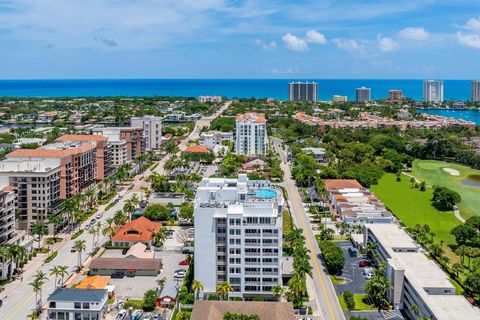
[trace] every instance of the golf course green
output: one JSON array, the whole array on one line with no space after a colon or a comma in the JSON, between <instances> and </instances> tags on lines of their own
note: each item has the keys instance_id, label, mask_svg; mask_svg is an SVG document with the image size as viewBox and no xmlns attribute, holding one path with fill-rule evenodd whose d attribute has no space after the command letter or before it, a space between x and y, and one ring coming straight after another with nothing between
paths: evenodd
<instances>
[{"instance_id":1,"label":"golf course green","mask_svg":"<svg viewBox=\"0 0 480 320\"><path fill-rule=\"evenodd\" d=\"M462 200L458 205L461 216L466 219L475 215L480 215L480 180L477 178L480 177L480 170L476 170L465 166L441 161L427 160L414 160L412 174L420 181L425 181L427 185L438 185L446 187L457 192L461 195Z\"/></svg>"},{"instance_id":2,"label":"golf course green","mask_svg":"<svg viewBox=\"0 0 480 320\"><path fill-rule=\"evenodd\" d=\"M454 215L452 211L441 211L432 206L431 203L433 192L431 187L427 187L426 191L422 192L417 188L412 187L411 178L405 175L401 175L401 181L397 183L395 174L390 173L386 173L379 181L377 185L372 185L371 190L385 205L400 220L409 228L413 228L418 224L428 224L438 240L442 240L446 243L454 243L454 238L450 233L451 229L461 223Z\"/></svg>"}]
</instances>

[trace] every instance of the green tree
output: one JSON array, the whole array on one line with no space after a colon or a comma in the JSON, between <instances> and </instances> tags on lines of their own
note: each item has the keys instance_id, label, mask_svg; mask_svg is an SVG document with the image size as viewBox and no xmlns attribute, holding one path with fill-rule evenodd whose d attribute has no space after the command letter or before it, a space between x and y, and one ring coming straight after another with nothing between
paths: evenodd
<instances>
[{"instance_id":1,"label":"green tree","mask_svg":"<svg viewBox=\"0 0 480 320\"><path fill-rule=\"evenodd\" d=\"M445 187L441 186L434 186L433 196L432 200L434 206L440 210L452 210L455 205L461 201L461 195L456 192Z\"/></svg>"},{"instance_id":2,"label":"green tree","mask_svg":"<svg viewBox=\"0 0 480 320\"><path fill-rule=\"evenodd\" d=\"M179 216L179 217L188 221L192 221L194 216L194 208L193 203L185 203L180 207Z\"/></svg>"},{"instance_id":3,"label":"green tree","mask_svg":"<svg viewBox=\"0 0 480 320\"><path fill-rule=\"evenodd\" d=\"M201 281L196 279L192 282L192 287L190 288L194 291L195 295L195 300L198 300L200 292L204 290L204 286L201 282Z\"/></svg>"},{"instance_id":4,"label":"green tree","mask_svg":"<svg viewBox=\"0 0 480 320\"><path fill-rule=\"evenodd\" d=\"M475 270L468 273L464 282L466 293L470 295L474 298L477 303L480 303L480 269Z\"/></svg>"},{"instance_id":5,"label":"green tree","mask_svg":"<svg viewBox=\"0 0 480 320\"><path fill-rule=\"evenodd\" d=\"M285 291L282 285L278 284L279 285L274 286L271 290L272 295L278 299L276 300L280 300L280 299L283 295L285 292Z\"/></svg>"},{"instance_id":6,"label":"green tree","mask_svg":"<svg viewBox=\"0 0 480 320\"><path fill-rule=\"evenodd\" d=\"M355 302L354 297L351 291L347 290L346 290L343 295L343 298L346 306L349 311L350 311L355 309Z\"/></svg>"},{"instance_id":7,"label":"green tree","mask_svg":"<svg viewBox=\"0 0 480 320\"><path fill-rule=\"evenodd\" d=\"M115 224L120 226L125 224L127 222L128 218L128 217L124 212L123 210L117 210L113 217L113 221Z\"/></svg>"},{"instance_id":8,"label":"green tree","mask_svg":"<svg viewBox=\"0 0 480 320\"><path fill-rule=\"evenodd\" d=\"M366 282L365 286L365 290L368 297L379 310L387 310L389 307L389 303L387 299L387 291L390 287L390 283L388 278L385 272L385 265L381 265L374 270L372 278Z\"/></svg>"},{"instance_id":9,"label":"green tree","mask_svg":"<svg viewBox=\"0 0 480 320\"><path fill-rule=\"evenodd\" d=\"M86 240L83 240L79 239L74 242L73 247L78 253L77 266L79 268L81 267L82 261L82 252L86 250Z\"/></svg>"},{"instance_id":10,"label":"green tree","mask_svg":"<svg viewBox=\"0 0 480 320\"><path fill-rule=\"evenodd\" d=\"M48 220L51 225L52 223L53 229L53 237L55 243L57 238L57 230L58 226L62 223L62 217L59 215L49 215Z\"/></svg>"},{"instance_id":11,"label":"green tree","mask_svg":"<svg viewBox=\"0 0 480 320\"><path fill-rule=\"evenodd\" d=\"M38 223L34 223L32 227L32 233L38 237L38 247L40 250L41 244L41 240L43 236L47 233L47 229L45 225L41 222L36 222Z\"/></svg>"},{"instance_id":12,"label":"green tree","mask_svg":"<svg viewBox=\"0 0 480 320\"><path fill-rule=\"evenodd\" d=\"M148 290L144 293L143 304L143 308L147 310L151 310L155 309L156 305L156 299L157 295L155 290Z\"/></svg>"},{"instance_id":13,"label":"green tree","mask_svg":"<svg viewBox=\"0 0 480 320\"><path fill-rule=\"evenodd\" d=\"M254 314L248 314L238 313L226 312L223 317L223 320L261 320L261 319L258 315Z\"/></svg>"},{"instance_id":14,"label":"green tree","mask_svg":"<svg viewBox=\"0 0 480 320\"><path fill-rule=\"evenodd\" d=\"M158 204L152 204L148 206L145 210L143 214L143 216L151 220L156 221L167 221L169 216L170 216L170 211L167 207L162 204L156 203Z\"/></svg>"}]
</instances>

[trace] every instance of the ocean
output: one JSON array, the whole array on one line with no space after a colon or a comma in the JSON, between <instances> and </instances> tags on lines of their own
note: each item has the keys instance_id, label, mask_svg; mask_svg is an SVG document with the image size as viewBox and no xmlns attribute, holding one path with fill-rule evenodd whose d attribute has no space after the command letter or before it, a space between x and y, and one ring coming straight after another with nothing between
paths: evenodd
<instances>
[{"instance_id":1,"label":"ocean","mask_svg":"<svg viewBox=\"0 0 480 320\"><path fill-rule=\"evenodd\" d=\"M246 98L272 98L284 100L288 99L288 84L292 79L126 79L122 80L0 80L0 96L13 97L76 97L99 96L184 96L197 97L201 95L219 95L231 98L237 97ZM347 95L351 101L355 99L355 88L363 86L371 88L373 99L386 98L390 89L402 89L405 96L418 100L422 99L422 80L365 80L357 79L348 80L308 79L319 83L319 100L331 100L333 95ZM464 101L470 99L471 84L469 80L444 80L444 99Z\"/></svg>"}]
</instances>

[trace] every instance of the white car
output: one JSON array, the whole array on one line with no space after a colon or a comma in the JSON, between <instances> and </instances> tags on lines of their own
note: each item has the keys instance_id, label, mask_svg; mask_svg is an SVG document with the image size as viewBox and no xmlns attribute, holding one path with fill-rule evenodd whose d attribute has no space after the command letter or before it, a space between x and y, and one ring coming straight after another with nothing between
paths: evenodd
<instances>
[{"instance_id":1,"label":"white car","mask_svg":"<svg viewBox=\"0 0 480 320\"><path fill-rule=\"evenodd\" d=\"M99 213L97 213L96 218L99 219L103 217L103 212Z\"/></svg>"},{"instance_id":2,"label":"white car","mask_svg":"<svg viewBox=\"0 0 480 320\"><path fill-rule=\"evenodd\" d=\"M123 320L127 315L127 314L126 310L121 310L117 315L115 319L118 320Z\"/></svg>"},{"instance_id":3,"label":"white car","mask_svg":"<svg viewBox=\"0 0 480 320\"><path fill-rule=\"evenodd\" d=\"M370 280L372 278L372 274L370 273L366 274L365 275L365 279Z\"/></svg>"}]
</instances>

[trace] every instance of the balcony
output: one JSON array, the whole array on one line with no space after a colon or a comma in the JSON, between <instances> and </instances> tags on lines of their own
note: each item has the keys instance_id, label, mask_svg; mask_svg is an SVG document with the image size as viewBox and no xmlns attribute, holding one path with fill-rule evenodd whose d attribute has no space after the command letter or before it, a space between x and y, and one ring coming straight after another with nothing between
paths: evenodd
<instances>
[{"instance_id":1,"label":"balcony","mask_svg":"<svg viewBox=\"0 0 480 320\"><path fill-rule=\"evenodd\" d=\"M245 275L261 275L261 272L259 271L245 271Z\"/></svg>"},{"instance_id":2,"label":"balcony","mask_svg":"<svg viewBox=\"0 0 480 320\"><path fill-rule=\"evenodd\" d=\"M261 252L245 252L245 256L261 256Z\"/></svg>"},{"instance_id":3,"label":"balcony","mask_svg":"<svg viewBox=\"0 0 480 320\"><path fill-rule=\"evenodd\" d=\"M261 236L261 233L245 233L245 237L257 237L257 238Z\"/></svg>"}]
</instances>

